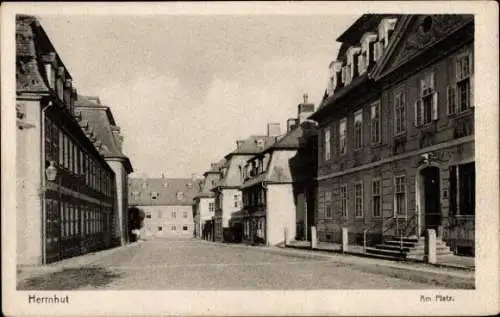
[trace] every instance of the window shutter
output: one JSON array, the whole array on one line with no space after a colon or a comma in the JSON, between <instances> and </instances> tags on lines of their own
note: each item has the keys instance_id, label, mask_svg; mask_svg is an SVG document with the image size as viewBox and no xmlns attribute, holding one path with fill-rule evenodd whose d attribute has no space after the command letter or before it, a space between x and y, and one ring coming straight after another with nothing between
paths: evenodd
<instances>
[{"instance_id":1,"label":"window shutter","mask_svg":"<svg viewBox=\"0 0 500 317\"><path fill-rule=\"evenodd\" d=\"M456 113L456 107L457 103L456 96L456 90L455 86L450 85L448 86L447 87L447 113L448 115L452 115Z\"/></svg>"},{"instance_id":2,"label":"window shutter","mask_svg":"<svg viewBox=\"0 0 500 317\"><path fill-rule=\"evenodd\" d=\"M431 89L431 91L434 91L435 73L433 72L431 72L429 76L429 87L427 87Z\"/></svg>"},{"instance_id":3,"label":"window shutter","mask_svg":"<svg viewBox=\"0 0 500 317\"><path fill-rule=\"evenodd\" d=\"M432 120L438 120L438 93L436 92L434 92L432 96Z\"/></svg>"},{"instance_id":4,"label":"window shutter","mask_svg":"<svg viewBox=\"0 0 500 317\"><path fill-rule=\"evenodd\" d=\"M424 93L427 87L426 83L425 78L421 78L423 79L420 79L420 96L423 97L424 95Z\"/></svg>"},{"instance_id":5,"label":"window shutter","mask_svg":"<svg viewBox=\"0 0 500 317\"><path fill-rule=\"evenodd\" d=\"M422 117L422 103L421 99L419 99L415 102L414 106L415 114L415 125L416 127L420 126L423 118Z\"/></svg>"},{"instance_id":6,"label":"window shutter","mask_svg":"<svg viewBox=\"0 0 500 317\"><path fill-rule=\"evenodd\" d=\"M474 100L474 91L475 87L474 82L474 75L471 74L470 79L469 77L470 85L470 106L472 109L475 105Z\"/></svg>"},{"instance_id":7,"label":"window shutter","mask_svg":"<svg viewBox=\"0 0 500 317\"><path fill-rule=\"evenodd\" d=\"M455 78L457 82L461 80L462 78L462 70L461 63L459 58L456 59L455 68Z\"/></svg>"}]
</instances>

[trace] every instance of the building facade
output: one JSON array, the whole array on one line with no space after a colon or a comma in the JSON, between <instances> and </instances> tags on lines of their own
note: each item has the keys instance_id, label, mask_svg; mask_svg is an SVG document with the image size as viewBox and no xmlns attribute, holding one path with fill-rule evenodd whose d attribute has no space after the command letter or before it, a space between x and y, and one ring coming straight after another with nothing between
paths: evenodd
<instances>
[{"instance_id":1,"label":"building facade","mask_svg":"<svg viewBox=\"0 0 500 317\"><path fill-rule=\"evenodd\" d=\"M331 77L327 97L317 111L310 117L319 123L317 230L320 241L341 241L341 227L348 227L350 243L362 243L366 235L369 244L378 242L386 236L410 236L421 237L426 229L437 229L439 239L443 240L456 252L474 253L475 177L474 152L474 19L472 15L363 15L337 39L342 44L337 57L330 65Z\"/></svg>"},{"instance_id":2,"label":"building facade","mask_svg":"<svg viewBox=\"0 0 500 317\"><path fill-rule=\"evenodd\" d=\"M313 174L307 171L314 171L310 158L313 156L305 151L298 152L299 148L305 149L307 143L312 141L311 138L314 133L314 126L304 120L314 112L314 105L307 102L307 95L304 102L298 106L298 117L287 120L287 132L278 138L270 145L248 160L241 170L243 202L242 214L243 240L250 243L260 243L268 245L276 245L284 242L286 233L288 240L303 239L307 237L306 229L313 218L308 210L314 211L314 208L307 208L314 202L313 187L314 189Z\"/></svg>"},{"instance_id":3,"label":"building facade","mask_svg":"<svg viewBox=\"0 0 500 317\"><path fill-rule=\"evenodd\" d=\"M90 129L82 129L74 111L77 95L76 90L72 85L72 78L37 19L31 16L20 15L16 17L16 64L17 160L16 223L17 265L33 265L49 263L112 246L115 200L115 175L96 147L97 140Z\"/></svg>"},{"instance_id":4,"label":"building facade","mask_svg":"<svg viewBox=\"0 0 500 317\"><path fill-rule=\"evenodd\" d=\"M110 107L102 105L99 98L79 95L75 105L75 112L80 119L82 126L90 126L95 133L97 140L97 144L99 151L113 171L115 175L116 201L114 201L116 214L113 217L115 222L114 227L114 244L119 245L123 245L129 241L128 222L128 174L132 173L133 169L129 158L123 154L122 149L123 136L120 133L120 128L116 123L112 113Z\"/></svg>"},{"instance_id":5,"label":"building facade","mask_svg":"<svg viewBox=\"0 0 500 317\"><path fill-rule=\"evenodd\" d=\"M220 180L220 167L224 165L224 161L219 161L221 162L211 164L211 168L204 173L204 179L199 182L200 191L194 198L195 211L194 222L195 226L193 231L196 238L213 241L214 237L214 227L215 205L215 195L212 190Z\"/></svg>"},{"instance_id":6,"label":"building facade","mask_svg":"<svg viewBox=\"0 0 500 317\"><path fill-rule=\"evenodd\" d=\"M192 238L194 234L194 209L193 200L199 191L198 181L194 179L163 178L146 178L142 179L134 178L129 178L129 201L131 206L134 206L144 211L145 215L143 226L140 230L140 237L146 239L156 237L181 238Z\"/></svg>"},{"instance_id":7,"label":"building facade","mask_svg":"<svg viewBox=\"0 0 500 317\"><path fill-rule=\"evenodd\" d=\"M242 207L242 199L240 186L242 186L241 171L247 160L255 155L274 142L276 137L280 135L279 125L271 124L268 127L268 135L253 135L244 140L237 140L237 149L226 155L224 163L219 169L221 178L212 190L215 195L214 237L216 241L241 241L242 237L242 224L236 213L240 212ZM233 219L233 225L229 223L230 219Z\"/></svg>"}]
</instances>

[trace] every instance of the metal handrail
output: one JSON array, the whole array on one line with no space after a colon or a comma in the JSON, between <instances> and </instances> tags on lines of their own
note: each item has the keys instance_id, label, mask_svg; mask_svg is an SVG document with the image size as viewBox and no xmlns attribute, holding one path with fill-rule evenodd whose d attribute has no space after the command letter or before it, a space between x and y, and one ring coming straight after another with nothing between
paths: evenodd
<instances>
[{"instance_id":1,"label":"metal handrail","mask_svg":"<svg viewBox=\"0 0 500 317\"><path fill-rule=\"evenodd\" d=\"M373 225L363 230L363 248L366 249L367 237L367 233L372 230L376 228L379 224L380 223L374 223ZM382 218L382 236L384 231L385 233L384 226L386 220L389 220L394 217L392 215L384 218Z\"/></svg>"}]
</instances>

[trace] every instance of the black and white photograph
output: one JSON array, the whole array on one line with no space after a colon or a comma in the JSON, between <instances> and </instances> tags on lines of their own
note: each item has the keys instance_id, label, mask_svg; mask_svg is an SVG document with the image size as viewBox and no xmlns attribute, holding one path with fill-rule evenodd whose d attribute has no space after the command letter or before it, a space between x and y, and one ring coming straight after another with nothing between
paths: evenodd
<instances>
[{"instance_id":1,"label":"black and white photograph","mask_svg":"<svg viewBox=\"0 0 500 317\"><path fill-rule=\"evenodd\" d=\"M494 314L499 312L498 161L498 6L488 1L435 3L429 2L335 2L149 3L2 4L2 301L5 315L49 316L78 315L106 316L137 315L407 315Z\"/></svg>"}]
</instances>

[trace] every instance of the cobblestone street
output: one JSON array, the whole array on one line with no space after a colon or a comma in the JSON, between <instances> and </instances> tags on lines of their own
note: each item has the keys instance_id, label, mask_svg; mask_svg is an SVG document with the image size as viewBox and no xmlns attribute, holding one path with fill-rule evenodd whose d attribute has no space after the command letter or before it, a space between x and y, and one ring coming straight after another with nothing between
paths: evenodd
<instances>
[{"instance_id":1,"label":"cobblestone street","mask_svg":"<svg viewBox=\"0 0 500 317\"><path fill-rule=\"evenodd\" d=\"M366 259L356 258L346 261L345 256L339 255L328 258L298 256L285 251L270 252L266 249L239 245L227 245L195 240L169 240L160 238L135 244L106 253L95 255L93 259L79 266L74 264L61 269L32 276L24 274L24 278L18 278L18 290L45 290L52 289L83 290L102 289L125 290L217 290L308 289L382 289L391 288L406 289L451 287L456 288L474 288L473 280L451 278L424 278L425 273L400 270L380 265L367 265Z\"/></svg>"}]
</instances>

